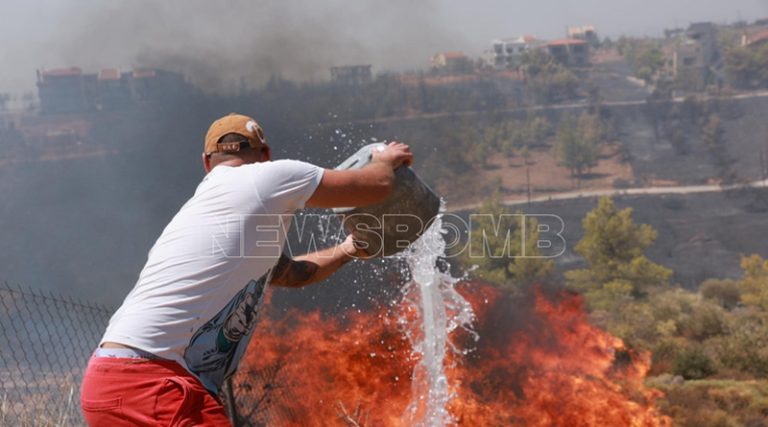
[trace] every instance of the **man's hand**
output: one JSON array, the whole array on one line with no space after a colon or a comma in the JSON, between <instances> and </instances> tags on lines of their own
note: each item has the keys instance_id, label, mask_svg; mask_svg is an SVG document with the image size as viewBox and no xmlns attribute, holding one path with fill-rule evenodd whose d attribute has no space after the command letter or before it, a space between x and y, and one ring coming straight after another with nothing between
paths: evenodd
<instances>
[{"instance_id":1,"label":"man's hand","mask_svg":"<svg viewBox=\"0 0 768 427\"><path fill-rule=\"evenodd\" d=\"M396 169L402 165L410 166L413 161L413 156L408 145L397 142L391 142L385 147L379 147L378 149L374 149L372 155L372 162L384 162L390 165L393 170Z\"/></svg>"},{"instance_id":2,"label":"man's hand","mask_svg":"<svg viewBox=\"0 0 768 427\"><path fill-rule=\"evenodd\" d=\"M392 142L381 151L375 150L372 154L372 161L363 168L346 170L325 170L321 181L314 193L307 201L305 206L318 208L355 207L367 206L381 202L391 193L395 179L394 170L404 164L409 166L413 160L413 155L406 144Z\"/></svg>"},{"instance_id":3,"label":"man's hand","mask_svg":"<svg viewBox=\"0 0 768 427\"><path fill-rule=\"evenodd\" d=\"M339 245L339 249L352 258L356 258L367 259L371 257L361 246L360 242L358 242L353 234L349 234L344 241Z\"/></svg>"}]
</instances>

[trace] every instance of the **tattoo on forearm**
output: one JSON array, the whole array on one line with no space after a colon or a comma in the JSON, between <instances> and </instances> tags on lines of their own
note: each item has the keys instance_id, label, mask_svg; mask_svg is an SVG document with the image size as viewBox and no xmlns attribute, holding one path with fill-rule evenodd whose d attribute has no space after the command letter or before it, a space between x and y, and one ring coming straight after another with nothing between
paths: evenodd
<instances>
[{"instance_id":1,"label":"tattoo on forearm","mask_svg":"<svg viewBox=\"0 0 768 427\"><path fill-rule=\"evenodd\" d=\"M274 277L278 279L284 286L295 287L300 287L305 285L309 282L316 272L318 268L317 264L306 261L296 261L291 259L285 255L282 254L275 268Z\"/></svg>"}]
</instances>

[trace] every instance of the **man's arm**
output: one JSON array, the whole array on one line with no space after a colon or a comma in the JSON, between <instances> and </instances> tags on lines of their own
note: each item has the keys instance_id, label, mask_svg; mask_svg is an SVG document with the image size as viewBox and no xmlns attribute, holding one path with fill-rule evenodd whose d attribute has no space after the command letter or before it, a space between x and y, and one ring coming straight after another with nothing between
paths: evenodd
<instances>
[{"instance_id":1,"label":"man's arm","mask_svg":"<svg viewBox=\"0 0 768 427\"><path fill-rule=\"evenodd\" d=\"M377 203L385 199L391 192L394 180L394 170L404 164L411 164L413 157L408 146L402 143L392 142L382 151L374 151L371 163L360 169L346 170L325 170L321 181L314 193L306 202L307 207L323 208L344 207L359 207Z\"/></svg>"},{"instance_id":2,"label":"man's arm","mask_svg":"<svg viewBox=\"0 0 768 427\"><path fill-rule=\"evenodd\" d=\"M292 259L284 254L280 257L273 274L271 284L276 286L298 288L326 279L335 272L343 265L355 258L365 256L364 251L357 249L353 240L353 236L349 235L345 241L339 245Z\"/></svg>"}]
</instances>

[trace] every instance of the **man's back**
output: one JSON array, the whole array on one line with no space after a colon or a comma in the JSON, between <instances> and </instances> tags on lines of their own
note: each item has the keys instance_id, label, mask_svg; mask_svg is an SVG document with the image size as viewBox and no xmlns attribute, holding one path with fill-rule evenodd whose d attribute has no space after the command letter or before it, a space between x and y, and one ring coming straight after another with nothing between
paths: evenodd
<instances>
[{"instance_id":1,"label":"man's back","mask_svg":"<svg viewBox=\"0 0 768 427\"><path fill-rule=\"evenodd\" d=\"M245 346L236 345L252 330L257 306L266 284L266 274L279 258L292 213L303 206L322 179L322 168L298 161L277 161L231 167L219 166L209 173L198 187L194 195L180 210L165 229L151 250L148 259L135 287L112 319L102 342L119 342L179 363L197 375L207 388L218 388L228 366L235 367Z\"/></svg>"}]
</instances>

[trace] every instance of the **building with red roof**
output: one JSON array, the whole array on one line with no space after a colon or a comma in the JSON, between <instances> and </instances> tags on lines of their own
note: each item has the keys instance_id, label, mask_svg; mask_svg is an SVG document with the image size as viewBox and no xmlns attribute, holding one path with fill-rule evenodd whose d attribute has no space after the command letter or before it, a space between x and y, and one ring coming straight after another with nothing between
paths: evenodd
<instances>
[{"instance_id":1,"label":"building with red roof","mask_svg":"<svg viewBox=\"0 0 768 427\"><path fill-rule=\"evenodd\" d=\"M79 112L87 109L89 103L88 98L93 92L93 80L84 75L81 69L77 67L71 67L48 70L37 70L37 84L40 101L41 111L48 113Z\"/></svg>"},{"instance_id":2,"label":"building with red roof","mask_svg":"<svg viewBox=\"0 0 768 427\"><path fill-rule=\"evenodd\" d=\"M71 77L81 76L83 73L81 68L77 67L69 67L67 68L61 68L49 70L45 70L41 71L41 77L44 78Z\"/></svg>"},{"instance_id":3,"label":"building with red roof","mask_svg":"<svg viewBox=\"0 0 768 427\"><path fill-rule=\"evenodd\" d=\"M754 31L750 33L744 33L742 36L742 40L741 45L744 47L754 47L763 45L768 42L768 29L763 29L758 31Z\"/></svg>"},{"instance_id":4,"label":"building with red roof","mask_svg":"<svg viewBox=\"0 0 768 427\"><path fill-rule=\"evenodd\" d=\"M576 39L583 40L590 44L591 48L596 48L600 46L600 41L596 30L594 26L588 25L578 26L568 28L568 38L572 39Z\"/></svg>"},{"instance_id":5,"label":"building with red roof","mask_svg":"<svg viewBox=\"0 0 768 427\"><path fill-rule=\"evenodd\" d=\"M580 67L588 66L590 63L590 45L586 40L565 38L567 39L559 39L550 41L543 45L542 47L559 62L567 66Z\"/></svg>"},{"instance_id":6,"label":"building with red roof","mask_svg":"<svg viewBox=\"0 0 768 427\"><path fill-rule=\"evenodd\" d=\"M103 69L99 71L97 78L101 81L109 81L120 80L122 76L120 70L116 68L110 68L106 69Z\"/></svg>"},{"instance_id":7,"label":"building with red roof","mask_svg":"<svg viewBox=\"0 0 768 427\"><path fill-rule=\"evenodd\" d=\"M99 71L97 75L97 81L98 89L96 97L96 109L101 110L113 110L121 108L131 103L132 100L129 85L129 73L123 73L117 68L107 68Z\"/></svg>"},{"instance_id":8,"label":"building with red roof","mask_svg":"<svg viewBox=\"0 0 768 427\"><path fill-rule=\"evenodd\" d=\"M181 74L158 69L138 69L131 72L123 72L117 68L106 68L94 73L85 73L78 67L70 67L47 70L37 70L38 95L42 113L80 113L85 111L118 109L137 102L161 100L184 91L187 86Z\"/></svg>"},{"instance_id":9,"label":"building with red roof","mask_svg":"<svg viewBox=\"0 0 768 427\"><path fill-rule=\"evenodd\" d=\"M545 42L530 35L524 35L514 38L496 39L491 42L492 46L492 50L486 52L486 62L500 70L512 68L519 64L520 59L525 53L530 51L541 45Z\"/></svg>"}]
</instances>

